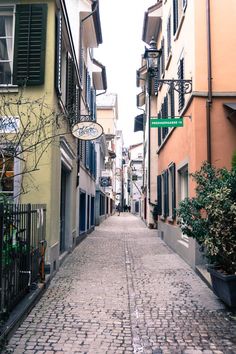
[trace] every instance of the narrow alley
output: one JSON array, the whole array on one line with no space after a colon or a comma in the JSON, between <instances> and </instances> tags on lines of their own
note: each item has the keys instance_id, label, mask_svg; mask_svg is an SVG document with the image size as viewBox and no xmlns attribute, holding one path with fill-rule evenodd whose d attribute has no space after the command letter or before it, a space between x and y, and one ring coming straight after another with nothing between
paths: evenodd
<instances>
[{"instance_id":1,"label":"narrow alley","mask_svg":"<svg viewBox=\"0 0 236 354\"><path fill-rule=\"evenodd\" d=\"M157 237L157 231L148 229L140 219L128 213L122 213L108 218L87 237L68 257L50 284L48 289L14 335L3 353L29 354L74 353L102 354L129 353L178 354L176 353L193 354L204 353L227 354L236 353L236 322L234 317L189 266Z\"/></svg>"}]
</instances>

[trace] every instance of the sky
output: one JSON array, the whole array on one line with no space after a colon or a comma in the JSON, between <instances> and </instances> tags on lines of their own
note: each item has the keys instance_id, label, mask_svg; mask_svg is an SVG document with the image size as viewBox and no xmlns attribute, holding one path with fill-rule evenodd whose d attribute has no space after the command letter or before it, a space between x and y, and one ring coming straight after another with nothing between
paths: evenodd
<instances>
[{"instance_id":1,"label":"sky","mask_svg":"<svg viewBox=\"0 0 236 354\"><path fill-rule=\"evenodd\" d=\"M142 34L144 15L148 8L156 3L156 0L100 0L99 2L101 23L103 42L95 52L95 56L106 68L108 88L106 92L118 94L118 129L123 130L124 144L127 148L130 145L142 142L142 132L138 132L134 133L134 117L143 112L136 107L136 95L141 91L136 86L136 71L141 65L141 56L144 52L145 44L142 40Z\"/></svg>"}]
</instances>

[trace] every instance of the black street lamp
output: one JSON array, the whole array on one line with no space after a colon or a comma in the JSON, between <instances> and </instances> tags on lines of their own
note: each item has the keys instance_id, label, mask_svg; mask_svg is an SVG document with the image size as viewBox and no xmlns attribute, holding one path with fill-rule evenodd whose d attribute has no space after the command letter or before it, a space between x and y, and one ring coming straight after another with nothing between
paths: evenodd
<instances>
[{"instance_id":1,"label":"black street lamp","mask_svg":"<svg viewBox=\"0 0 236 354\"><path fill-rule=\"evenodd\" d=\"M159 69L158 66L158 59L160 55L161 57L162 51L163 50L158 50L156 44L154 37L153 36L150 42L149 47L149 48L145 47L144 58L145 60L146 58L147 68L148 74L150 78L155 78L158 89L160 85L165 84L169 85L171 88L181 94L187 94L192 92L192 81L191 79L187 80L183 79L159 79L157 74Z\"/></svg>"},{"instance_id":2,"label":"black street lamp","mask_svg":"<svg viewBox=\"0 0 236 354\"><path fill-rule=\"evenodd\" d=\"M149 74L154 77L156 75L158 68L158 59L162 51L157 49L156 42L154 39L154 37L153 36L150 42L149 47L150 48L145 47L144 59L146 59L147 65L147 69Z\"/></svg>"}]
</instances>

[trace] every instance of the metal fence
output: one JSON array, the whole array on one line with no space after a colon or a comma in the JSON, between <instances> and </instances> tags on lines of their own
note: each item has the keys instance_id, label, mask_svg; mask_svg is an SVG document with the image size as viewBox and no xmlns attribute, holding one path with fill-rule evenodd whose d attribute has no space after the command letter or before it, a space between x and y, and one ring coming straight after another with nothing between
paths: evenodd
<instances>
[{"instance_id":1,"label":"metal fence","mask_svg":"<svg viewBox=\"0 0 236 354\"><path fill-rule=\"evenodd\" d=\"M0 319L5 317L24 296L29 290L31 286L44 278L44 258L45 242L46 220L46 209L45 205L18 204L0 204Z\"/></svg>"}]
</instances>

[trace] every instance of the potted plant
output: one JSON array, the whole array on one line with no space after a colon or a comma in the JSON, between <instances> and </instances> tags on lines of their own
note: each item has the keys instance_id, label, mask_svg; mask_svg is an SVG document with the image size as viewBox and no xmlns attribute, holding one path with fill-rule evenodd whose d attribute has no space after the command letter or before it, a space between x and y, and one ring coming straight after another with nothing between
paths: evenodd
<instances>
[{"instance_id":1,"label":"potted plant","mask_svg":"<svg viewBox=\"0 0 236 354\"><path fill-rule=\"evenodd\" d=\"M184 234L195 239L198 243L209 263L208 270L211 276L213 290L228 306L236 306L236 167L234 163L235 156L232 161L232 170L228 170L224 168L218 169L205 162L199 171L191 175L196 182L196 196L192 198L187 198L180 202L177 212L179 226Z\"/></svg>"}]
</instances>

